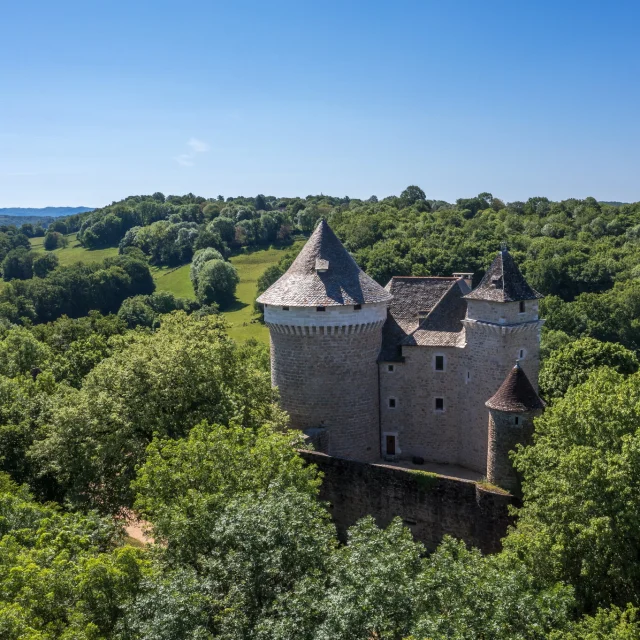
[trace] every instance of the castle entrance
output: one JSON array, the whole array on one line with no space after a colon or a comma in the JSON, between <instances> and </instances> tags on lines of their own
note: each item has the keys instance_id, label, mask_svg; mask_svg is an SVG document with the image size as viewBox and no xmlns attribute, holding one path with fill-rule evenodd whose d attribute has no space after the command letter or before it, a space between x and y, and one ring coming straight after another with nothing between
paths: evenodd
<instances>
[{"instance_id":1,"label":"castle entrance","mask_svg":"<svg viewBox=\"0 0 640 640\"><path fill-rule=\"evenodd\" d=\"M393 457L396 453L396 439L394 435L386 435L386 454Z\"/></svg>"}]
</instances>

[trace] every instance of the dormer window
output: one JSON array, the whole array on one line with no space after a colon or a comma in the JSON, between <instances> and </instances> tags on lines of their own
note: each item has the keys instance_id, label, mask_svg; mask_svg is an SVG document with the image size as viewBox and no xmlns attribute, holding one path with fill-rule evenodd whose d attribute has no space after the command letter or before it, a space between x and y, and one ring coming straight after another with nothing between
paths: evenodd
<instances>
[{"instance_id":1,"label":"dormer window","mask_svg":"<svg viewBox=\"0 0 640 640\"><path fill-rule=\"evenodd\" d=\"M315 268L318 274L319 273L325 273L329 268L329 261L324 259L318 258L316 258L315 264Z\"/></svg>"},{"instance_id":2,"label":"dormer window","mask_svg":"<svg viewBox=\"0 0 640 640\"><path fill-rule=\"evenodd\" d=\"M502 288L502 276L496 276L498 277L493 277L491 280L492 287L495 288Z\"/></svg>"}]
</instances>

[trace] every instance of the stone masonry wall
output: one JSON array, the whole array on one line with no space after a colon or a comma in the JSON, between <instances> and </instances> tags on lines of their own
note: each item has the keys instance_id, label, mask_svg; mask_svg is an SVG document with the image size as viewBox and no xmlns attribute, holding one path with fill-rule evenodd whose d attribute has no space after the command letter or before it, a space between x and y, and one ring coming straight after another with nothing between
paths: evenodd
<instances>
[{"instance_id":1,"label":"stone masonry wall","mask_svg":"<svg viewBox=\"0 0 640 640\"><path fill-rule=\"evenodd\" d=\"M490 410L487 471L487 477L490 482L520 495L520 479L511 462L509 452L515 450L517 444L529 444L534 430L533 418L541 412L528 412L520 414ZM516 417L519 422L515 424Z\"/></svg>"},{"instance_id":2,"label":"stone masonry wall","mask_svg":"<svg viewBox=\"0 0 640 640\"><path fill-rule=\"evenodd\" d=\"M289 413L292 426L297 429L324 428L327 433L327 453L341 457L372 461L379 459L379 395L377 358L381 343L381 329L379 325L352 333L285 334L271 329L271 357L272 383L279 388L282 408Z\"/></svg>"},{"instance_id":3,"label":"stone masonry wall","mask_svg":"<svg viewBox=\"0 0 640 640\"><path fill-rule=\"evenodd\" d=\"M327 456L318 452L300 451L301 455L307 462L315 464L324 475L320 498L327 502L341 539L345 539L347 528L363 517L371 514L379 526L385 527L398 515L411 530L415 539L425 544L428 550L434 550L446 534L456 537L486 553L494 553L501 549L501 541L513 519L508 515L508 505L514 501L512 496L487 490L472 482L416 472L396 467L370 464Z\"/></svg>"},{"instance_id":4,"label":"stone masonry wall","mask_svg":"<svg viewBox=\"0 0 640 640\"><path fill-rule=\"evenodd\" d=\"M536 390L538 378L540 327L535 321L513 327L504 327L481 323L466 323L467 346L464 350L467 365L471 372L471 379L468 392L467 409L463 419L468 437L461 438L459 464L486 474L486 465L488 450L488 410L483 404L494 395L515 363L522 349L524 356L520 364Z\"/></svg>"}]
</instances>

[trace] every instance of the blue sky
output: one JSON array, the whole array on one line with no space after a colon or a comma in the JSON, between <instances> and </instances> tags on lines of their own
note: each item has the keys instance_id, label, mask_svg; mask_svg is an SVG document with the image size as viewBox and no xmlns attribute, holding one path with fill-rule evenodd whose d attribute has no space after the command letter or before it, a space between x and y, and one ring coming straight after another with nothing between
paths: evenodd
<instances>
[{"instance_id":1,"label":"blue sky","mask_svg":"<svg viewBox=\"0 0 640 640\"><path fill-rule=\"evenodd\" d=\"M640 201L640 2L510 0L345 2L143 1L3 1L0 46L0 206L102 205L136 193L195 193L203 196L268 194L290 196L324 193L357 197L396 195L409 184L419 184L429 197L450 200L488 191L508 201L542 194L554 199L591 196L605 200Z\"/></svg>"}]
</instances>

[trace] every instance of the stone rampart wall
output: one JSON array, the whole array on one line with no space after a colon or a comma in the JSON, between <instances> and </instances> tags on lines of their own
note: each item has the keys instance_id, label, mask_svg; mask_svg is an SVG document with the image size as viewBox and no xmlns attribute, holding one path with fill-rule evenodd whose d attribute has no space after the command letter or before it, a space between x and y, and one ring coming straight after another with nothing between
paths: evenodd
<instances>
[{"instance_id":1,"label":"stone rampart wall","mask_svg":"<svg viewBox=\"0 0 640 640\"><path fill-rule=\"evenodd\" d=\"M402 468L371 464L327 456L318 452L300 451L302 457L308 462L315 463L324 475L320 499L327 501L339 534L344 539L347 528L363 517L371 514L381 528L387 525L398 515L411 530L414 536L430 550L435 549L444 536L448 534L480 549L485 553L498 552L502 546L500 542L512 520L508 513L508 506L515 499L511 496L487 490L473 482L411 471Z\"/></svg>"}]
</instances>

